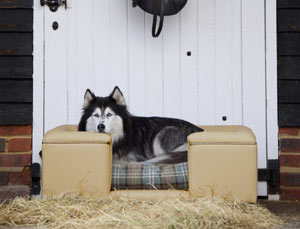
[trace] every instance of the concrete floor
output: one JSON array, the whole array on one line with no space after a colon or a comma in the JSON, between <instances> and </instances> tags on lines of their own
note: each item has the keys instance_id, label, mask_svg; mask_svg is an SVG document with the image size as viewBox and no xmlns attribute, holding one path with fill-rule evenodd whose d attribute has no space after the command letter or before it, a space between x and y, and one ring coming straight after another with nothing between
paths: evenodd
<instances>
[{"instance_id":1,"label":"concrete floor","mask_svg":"<svg viewBox=\"0 0 300 229\"><path fill-rule=\"evenodd\" d=\"M300 229L300 202L296 202L278 201L273 201L259 200L258 203L267 208L273 213L281 218L285 223L285 224L279 227L275 227L276 229L293 228L298 228Z\"/></svg>"}]
</instances>

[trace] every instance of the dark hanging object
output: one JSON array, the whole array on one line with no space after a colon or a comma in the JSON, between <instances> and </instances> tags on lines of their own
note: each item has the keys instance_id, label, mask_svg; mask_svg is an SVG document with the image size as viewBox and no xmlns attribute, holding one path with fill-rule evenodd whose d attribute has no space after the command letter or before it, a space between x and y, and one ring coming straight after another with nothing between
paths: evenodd
<instances>
[{"instance_id":1,"label":"dark hanging object","mask_svg":"<svg viewBox=\"0 0 300 229\"><path fill-rule=\"evenodd\" d=\"M32 163L31 167L32 185L32 195L39 195L41 191L41 186L40 182L41 176L41 168L39 163Z\"/></svg>"},{"instance_id":2,"label":"dark hanging object","mask_svg":"<svg viewBox=\"0 0 300 229\"><path fill-rule=\"evenodd\" d=\"M152 35L154 37L158 37L161 32L163 26L164 16L168 16L177 14L184 7L187 2L187 0L133 0L133 7L139 6L142 9L148 13L153 14ZM156 32L157 19L158 15L160 18L159 26L157 30Z\"/></svg>"}]
</instances>

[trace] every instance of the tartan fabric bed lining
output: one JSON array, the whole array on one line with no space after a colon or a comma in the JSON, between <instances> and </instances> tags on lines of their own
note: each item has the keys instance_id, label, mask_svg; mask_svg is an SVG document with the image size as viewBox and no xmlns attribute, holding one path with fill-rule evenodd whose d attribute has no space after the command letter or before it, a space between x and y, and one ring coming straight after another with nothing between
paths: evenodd
<instances>
[{"instance_id":1,"label":"tartan fabric bed lining","mask_svg":"<svg viewBox=\"0 0 300 229\"><path fill-rule=\"evenodd\" d=\"M175 189L178 190L188 190L188 163L187 162L183 163L164 165L151 165L129 164L112 164L112 184L111 189L114 190L156 190L154 189L163 190Z\"/></svg>"}]
</instances>

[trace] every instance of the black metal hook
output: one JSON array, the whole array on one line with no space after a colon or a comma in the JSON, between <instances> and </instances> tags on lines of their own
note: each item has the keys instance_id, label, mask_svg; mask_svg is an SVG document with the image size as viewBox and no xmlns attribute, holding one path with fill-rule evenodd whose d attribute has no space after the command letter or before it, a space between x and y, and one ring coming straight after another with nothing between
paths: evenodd
<instances>
[{"instance_id":1,"label":"black metal hook","mask_svg":"<svg viewBox=\"0 0 300 229\"><path fill-rule=\"evenodd\" d=\"M64 5L65 5L65 9L67 9L67 0L40 0L41 7L42 6L48 5L49 9L53 12L56 12L59 7L59 6Z\"/></svg>"}]
</instances>

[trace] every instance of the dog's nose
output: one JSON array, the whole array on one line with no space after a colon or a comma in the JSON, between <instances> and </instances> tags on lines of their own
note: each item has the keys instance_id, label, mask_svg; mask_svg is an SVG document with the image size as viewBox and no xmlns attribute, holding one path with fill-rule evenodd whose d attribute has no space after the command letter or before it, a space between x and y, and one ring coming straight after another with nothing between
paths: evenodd
<instances>
[{"instance_id":1,"label":"dog's nose","mask_svg":"<svg viewBox=\"0 0 300 229\"><path fill-rule=\"evenodd\" d=\"M105 127L105 125L103 124L99 124L98 127L99 132L100 131L104 131Z\"/></svg>"}]
</instances>

